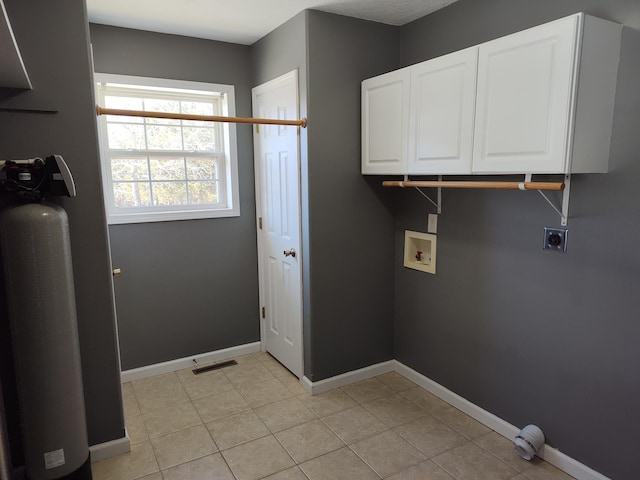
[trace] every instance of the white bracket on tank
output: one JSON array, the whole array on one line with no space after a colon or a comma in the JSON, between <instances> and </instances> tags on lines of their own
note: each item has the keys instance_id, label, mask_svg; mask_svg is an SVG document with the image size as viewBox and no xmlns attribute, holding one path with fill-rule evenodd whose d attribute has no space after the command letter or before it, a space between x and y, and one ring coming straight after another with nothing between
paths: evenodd
<instances>
[{"instance_id":1,"label":"white bracket on tank","mask_svg":"<svg viewBox=\"0 0 640 480\"><path fill-rule=\"evenodd\" d=\"M562 195L562 203L561 210L551 201L543 191L539 190L538 191L542 197L546 200L553 210L560 215L561 221L561 226L567 226L568 222L569 203L570 195L571 178L571 174L564 174L564 187ZM525 178L526 183L531 181L531 174L527 174Z\"/></svg>"},{"instance_id":2,"label":"white bracket on tank","mask_svg":"<svg viewBox=\"0 0 640 480\"><path fill-rule=\"evenodd\" d=\"M437 202L434 201L418 187L414 187L417 191L433 205L436 207L438 214L441 214L442 208L441 187L437 187ZM408 175L404 175L404 181L409 181ZM442 175L438 175L438 181L442 181Z\"/></svg>"}]
</instances>

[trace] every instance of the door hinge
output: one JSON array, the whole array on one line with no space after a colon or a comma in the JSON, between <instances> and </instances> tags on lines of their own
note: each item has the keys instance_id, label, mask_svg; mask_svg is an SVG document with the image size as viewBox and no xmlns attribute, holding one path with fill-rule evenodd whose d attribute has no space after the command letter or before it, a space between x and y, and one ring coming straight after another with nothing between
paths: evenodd
<instances>
[{"instance_id":1,"label":"door hinge","mask_svg":"<svg viewBox=\"0 0 640 480\"><path fill-rule=\"evenodd\" d=\"M261 310L261 314L263 319L267 318L266 317L266 311L265 307L262 307Z\"/></svg>"},{"instance_id":2,"label":"door hinge","mask_svg":"<svg viewBox=\"0 0 640 480\"><path fill-rule=\"evenodd\" d=\"M262 229L263 227L263 222L262 217L259 217L259 229Z\"/></svg>"},{"instance_id":3,"label":"door hinge","mask_svg":"<svg viewBox=\"0 0 640 480\"><path fill-rule=\"evenodd\" d=\"M255 127L255 132L258 133L259 133L259 124L256 124Z\"/></svg>"}]
</instances>

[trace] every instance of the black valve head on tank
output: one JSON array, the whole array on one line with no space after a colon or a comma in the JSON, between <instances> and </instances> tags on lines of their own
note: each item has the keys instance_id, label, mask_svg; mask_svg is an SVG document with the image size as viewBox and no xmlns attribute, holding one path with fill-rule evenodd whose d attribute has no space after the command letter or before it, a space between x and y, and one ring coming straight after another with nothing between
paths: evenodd
<instances>
[{"instance_id":1,"label":"black valve head on tank","mask_svg":"<svg viewBox=\"0 0 640 480\"><path fill-rule=\"evenodd\" d=\"M71 173L61 155L53 155L48 157L44 161L40 158L36 158L25 161L15 161L9 160L4 162L4 166L0 170L0 195L8 196L20 202L29 203L40 202L47 196L66 196L71 197L75 196L75 185Z\"/></svg>"}]
</instances>

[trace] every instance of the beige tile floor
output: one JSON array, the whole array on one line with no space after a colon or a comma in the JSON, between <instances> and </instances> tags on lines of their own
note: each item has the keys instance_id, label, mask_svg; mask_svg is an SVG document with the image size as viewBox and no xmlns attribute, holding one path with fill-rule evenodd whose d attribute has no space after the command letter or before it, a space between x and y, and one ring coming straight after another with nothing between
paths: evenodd
<instances>
[{"instance_id":1,"label":"beige tile floor","mask_svg":"<svg viewBox=\"0 0 640 480\"><path fill-rule=\"evenodd\" d=\"M386 374L312 397L300 386L299 381L268 354L260 353L237 358L238 365L194 376L190 369L123 384L126 424L132 445L131 453L93 463L94 480L258 480L363 480L374 479L413 480L567 480L572 478L542 460L528 462L515 455L511 442L396 373Z\"/></svg>"}]
</instances>

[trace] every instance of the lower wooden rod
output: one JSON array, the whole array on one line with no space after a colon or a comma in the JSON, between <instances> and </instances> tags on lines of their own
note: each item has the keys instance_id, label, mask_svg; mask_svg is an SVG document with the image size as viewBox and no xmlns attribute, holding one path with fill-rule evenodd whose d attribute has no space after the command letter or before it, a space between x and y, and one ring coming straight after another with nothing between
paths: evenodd
<instances>
[{"instance_id":1,"label":"lower wooden rod","mask_svg":"<svg viewBox=\"0 0 640 480\"><path fill-rule=\"evenodd\" d=\"M560 182L515 182L485 181L383 181L382 184L385 187L431 187L454 188L497 189L520 190L541 190L562 191L564 188L564 183Z\"/></svg>"},{"instance_id":2,"label":"lower wooden rod","mask_svg":"<svg viewBox=\"0 0 640 480\"><path fill-rule=\"evenodd\" d=\"M165 112L157 112L119 109L112 109L96 106L97 115L110 115L140 117L185 120L217 122L235 123L250 124L266 124L275 125L298 126L306 129L307 123L306 117L299 120L285 120L275 119L216 116L185 114Z\"/></svg>"}]
</instances>

